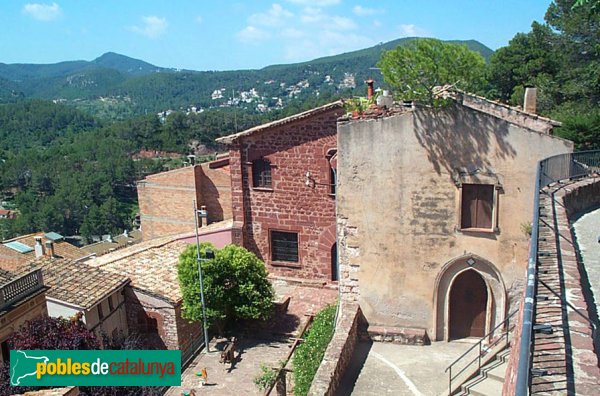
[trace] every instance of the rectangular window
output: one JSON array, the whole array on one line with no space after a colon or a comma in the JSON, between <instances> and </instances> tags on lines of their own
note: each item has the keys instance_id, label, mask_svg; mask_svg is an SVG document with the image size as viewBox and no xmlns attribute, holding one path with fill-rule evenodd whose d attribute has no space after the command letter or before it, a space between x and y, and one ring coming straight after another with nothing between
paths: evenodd
<instances>
[{"instance_id":1,"label":"rectangular window","mask_svg":"<svg viewBox=\"0 0 600 396\"><path fill-rule=\"evenodd\" d=\"M253 188L254 187L272 188L271 163L267 160L262 158L253 161L252 164Z\"/></svg>"},{"instance_id":2,"label":"rectangular window","mask_svg":"<svg viewBox=\"0 0 600 396\"><path fill-rule=\"evenodd\" d=\"M112 298L113 296L112 295L108 297L109 312L112 312L114 309L113 301Z\"/></svg>"},{"instance_id":3,"label":"rectangular window","mask_svg":"<svg viewBox=\"0 0 600 396\"><path fill-rule=\"evenodd\" d=\"M298 246L298 234L293 232L271 231L271 256L273 261L277 261L299 263Z\"/></svg>"},{"instance_id":4,"label":"rectangular window","mask_svg":"<svg viewBox=\"0 0 600 396\"><path fill-rule=\"evenodd\" d=\"M98 304L98 307L97 305L99 319L101 320L105 317L104 316L102 308L101 304L102 303Z\"/></svg>"},{"instance_id":5,"label":"rectangular window","mask_svg":"<svg viewBox=\"0 0 600 396\"><path fill-rule=\"evenodd\" d=\"M461 229L492 229L493 225L494 191L494 185L476 184L462 184L462 191L461 220Z\"/></svg>"}]
</instances>

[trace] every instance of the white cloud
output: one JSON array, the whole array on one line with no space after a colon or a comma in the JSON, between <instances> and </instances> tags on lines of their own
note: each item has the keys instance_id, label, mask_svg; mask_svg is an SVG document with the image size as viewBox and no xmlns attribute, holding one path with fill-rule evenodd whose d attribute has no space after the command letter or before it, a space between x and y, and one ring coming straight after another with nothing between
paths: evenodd
<instances>
[{"instance_id":1,"label":"white cloud","mask_svg":"<svg viewBox=\"0 0 600 396\"><path fill-rule=\"evenodd\" d=\"M198 16L195 18L195 22L199 24L202 24L204 22L204 18L202 16Z\"/></svg>"},{"instance_id":2,"label":"white cloud","mask_svg":"<svg viewBox=\"0 0 600 396\"><path fill-rule=\"evenodd\" d=\"M324 7L339 4L341 0L286 0L289 2L295 4L303 5L308 6Z\"/></svg>"},{"instance_id":3,"label":"white cloud","mask_svg":"<svg viewBox=\"0 0 600 396\"><path fill-rule=\"evenodd\" d=\"M282 30L281 32L281 36L286 38L297 39L305 37L306 35L304 32L298 29L291 27L292 28L287 28Z\"/></svg>"},{"instance_id":4,"label":"white cloud","mask_svg":"<svg viewBox=\"0 0 600 396\"><path fill-rule=\"evenodd\" d=\"M49 4L33 3L26 3L22 9L23 13L32 17L37 20L44 21L51 21L57 19L62 13L60 6L56 3Z\"/></svg>"},{"instance_id":5,"label":"white cloud","mask_svg":"<svg viewBox=\"0 0 600 396\"><path fill-rule=\"evenodd\" d=\"M330 27L333 29L340 30L352 30L356 28L357 26L352 19L344 17L334 16L331 19Z\"/></svg>"},{"instance_id":6,"label":"white cloud","mask_svg":"<svg viewBox=\"0 0 600 396\"><path fill-rule=\"evenodd\" d=\"M240 31L236 35L239 41L247 43L251 43L254 44L258 42L270 38L270 33L250 25Z\"/></svg>"},{"instance_id":7,"label":"white cloud","mask_svg":"<svg viewBox=\"0 0 600 396\"><path fill-rule=\"evenodd\" d=\"M274 3L268 11L261 13L257 13L250 16L248 20L251 26L257 25L260 26L266 26L271 27L280 26L284 24L285 20L293 16L293 13L283 8L280 4Z\"/></svg>"},{"instance_id":8,"label":"white cloud","mask_svg":"<svg viewBox=\"0 0 600 396\"><path fill-rule=\"evenodd\" d=\"M417 26L413 24L403 24L398 27L401 37L420 37L429 36L431 35L428 31Z\"/></svg>"},{"instance_id":9,"label":"white cloud","mask_svg":"<svg viewBox=\"0 0 600 396\"><path fill-rule=\"evenodd\" d=\"M383 12L383 10L379 9L363 7L359 5L356 5L352 10L355 15L360 16L369 16L377 14Z\"/></svg>"},{"instance_id":10,"label":"white cloud","mask_svg":"<svg viewBox=\"0 0 600 396\"><path fill-rule=\"evenodd\" d=\"M325 18L325 15L321 9L319 8L310 7L306 7L302 12L302 13L300 17L301 22L306 23L315 23L321 21Z\"/></svg>"},{"instance_id":11,"label":"white cloud","mask_svg":"<svg viewBox=\"0 0 600 396\"><path fill-rule=\"evenodd\" d=\"M373 26L377 28L381 27L382 25L381 21L378 20L374 20L373 22Z\"/></svg>"},{"instance_id":12,"label":"white cloud","mask_svg":"<svg viewBox=\"0 0 600 396\"><path fill-rule=\"evenodd\" d=\"M316 32L312 35L301 40L297 40L287 43L284 48L284 55L287 61L303 61L320 57L338 54L363 48L376 45L372 38L352 33L326 30Z\"/></svg>"},{"instance_id":13,"label":"white cloud","mask_svg":"<svg viewBox=\"0 0 600 396\"><path fill-rule=\"evenodd\" d=\"M142 16L143 26L133 26L129 29L134 32L145 36L151 38L156 38L165 33L167 29L168 25L166 18L156 17L158 16Z\"/></svg>"}]
</instances>

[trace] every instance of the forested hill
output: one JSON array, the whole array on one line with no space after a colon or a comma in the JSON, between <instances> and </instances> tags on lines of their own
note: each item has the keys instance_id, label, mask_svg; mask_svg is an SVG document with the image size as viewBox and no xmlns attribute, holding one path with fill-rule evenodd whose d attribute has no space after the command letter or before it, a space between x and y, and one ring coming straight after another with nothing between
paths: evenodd
<instances>
[{"instance_id":1,"label":"forested hill","mask_svg":"<svg viewBox=\"0 0 600 396\"><path fill-rule=\"evenodd\" d=\"M369 77L374 77L380 84L384 84L378 71L373 70L382 52L410 42L413 38L402 38L365 49L294 64L269 66L259 70L215 71L198 71L167 69L119 54L107 53L92 61L71 61L45 65L23 64L0 64L0 103L17 101L26 98L48 99L73 105L87 112L105 119L125 119L133 115L152 113L168 110L203 109L221 107L237 107L256 112L263 112L284 107L295 100L303 100L314 95L336 96L352 93L354 89L364 90L363 81ZM452 41L463 43L488 59L493 51L476 41Z\"/></svg>"}]
</instances>

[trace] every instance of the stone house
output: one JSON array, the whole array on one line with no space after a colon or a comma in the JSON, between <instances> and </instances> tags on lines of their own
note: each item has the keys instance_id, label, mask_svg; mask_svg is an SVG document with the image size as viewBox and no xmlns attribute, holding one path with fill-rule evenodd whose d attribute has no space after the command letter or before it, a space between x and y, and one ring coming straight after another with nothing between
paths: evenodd
<instances>
[{"instance_id":1,"label":"stone house","mask_svg":"<svg viewBox=\"0 0 600 396\"><path fill-rule=\"evenodd\" d=\"M340 258L340 287L343 302L358 302L371 327L409 335L414 340L447 340L468 337L481 337L506 318L507 314L517 308L527 264L528 236L525 229L531 218L537 161L552 155L573 151L572 143L552 135L552 130L558 123L540 116L458 91L452 105L442 109L394 107L384 115L367 119L341 121L338 125L338 190L337 224Z\"/></svg>"},{"instance_id":2,"label":"stone house","mask_svg":"<svg viewBox=\"0 0 600 396\"><path fill-rule=\"evenodd\" d=\"M337 257L335 223L335 172L337 152L337 118L344 113L341 102L334 102L305 112L255 127L239 133L217 139L217 142L228 145L231 177L232 214L235 226L241 228L241 237L236 242L253 252L264 261L269 272L276 276L317 280L323 282L337 280L336 264Z\"/></svg>"},{"instance_id":3,"label":"stone house","mask_svg":"<svg viewBox=\"0 0 600 396\"><path fill-rule=\"evenodd\" d=\"M182 317L182 295L178 280L177 267L179 256L188 245L196 242L195 234L183 234L152 239L87 261L89 265L110 273L131 279L130 287L126 288L124 296L127 314L127 321L130 332L140 335L148 348L163 349L181 349L183 362L196 354L203 342L202 328L201 323L188 321ZM201 229L199 240L213 243L218 249L232 241L225 236L231 234L232 221L211 224Z\"/></svg>"},{"instance_id":4,"label":"stone house","mask_svg":"<svg viewBox=\"0 0 600 396\"><path fill-rule=\"evenodd\" d=\"M37 269L20 274L16 274L0 269L0 364L8 362L9 358L9 353L8 338L26 322L41 317L49 316L46 305L46 292L48 288L44 284L41 270Z\"/></svg>"},{"instance_id":5,"label":"stone house","mask_svg":"<svg viewBox=\"0 0 600 396\"><path fill-rule=\"evenodd\" d=\"M198 210L204 205L207 215L205 224L231 219L231 187L229 171L229 162L227 158L220 158L212 162L189 166L148 176L137 184L140 213L141 228L144 240L185 233L194 231L195 225L193 204L195 200Z\"/></svg>"},{"instance_id":6,"label":"stone house","mask_svg":"<svg viewBox=\"0 0 600 396\"><path fill-rule=\"evenodd\" d=\"M50 287L46 294L46 303L49 316L68 318L81 313L81 318L87 328L95 332L99 339L119 337L128 334L128 330L125 306L125 292L130 282L129 278L93 267L81 262L61 258L45 256L35 260L31 263L32 267L38 267L42 270L45 284Z\"/></svg>"}]
</instances>

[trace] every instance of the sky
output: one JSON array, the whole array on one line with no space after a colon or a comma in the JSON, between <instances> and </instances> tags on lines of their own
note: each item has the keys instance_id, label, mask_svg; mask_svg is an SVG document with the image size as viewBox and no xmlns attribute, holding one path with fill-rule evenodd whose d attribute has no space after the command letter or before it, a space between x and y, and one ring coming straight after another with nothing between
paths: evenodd
<instances>
[{"instance_id":1,"label":"sky","mask_svg":"<svg viewBox=\"0 0 600 396\"><path fill-rule=\"evenodd\" d=\"M550 0L384 0L377 1L343 0L214 1L196 0L60 0L43 2L12 0L1 0L0 5L0 63L53 63L70 60L92 60L109 51L146 61L157 66L196 70L231 70L260 68L272 64L300 62L368 47L403 37L433 37L441 39L477 40L494 50L507 44L516 33L529 31L533 20L542 21Z\"/></svg>"}]
</instances>

